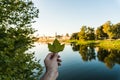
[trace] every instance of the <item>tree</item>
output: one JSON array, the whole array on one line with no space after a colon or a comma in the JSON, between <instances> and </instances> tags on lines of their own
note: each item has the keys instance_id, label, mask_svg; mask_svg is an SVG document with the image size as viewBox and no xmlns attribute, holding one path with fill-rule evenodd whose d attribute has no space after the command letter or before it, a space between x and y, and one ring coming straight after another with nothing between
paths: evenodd
<instances>
[{"instance_id":1,"label":"tree","mask_svg":"<svg viewBox=\"0 0 120 80\"><path fill-rule=\"evenodd\" d=\"M70 38L70 40L79 40L78 32L75 33L74 32Z\"/></svg>"},{"instance_id":2,"label":"tree","mask_svg":"<svg viewBox=\"0 0 120 80\"><path fill-rule=\"evenodd\" d=\"M86 36L87 40L95 40L95 37L94 28L92 28L88 27L87 29Z\"/></svg>"},{"instance_id":3,"label":"tree","mask_svg":"<svg viewBox=\"0 0 120 80\"><path fill-rule=\"evenodd\" d=\"M68 37L69 37L69 34L67 32L65 36Z\"/></svg>"},{"instance_id":4,"label":"tree","mask_svg":"<svg viewBox=\"0 0 120 80\"><path fill-rule=\"evenodd\" d=\"M113 26L112 32L114 33L114 37L112 37L116 39L120 38L120 23L118 23L114 25Z\"/></svg>"},{"instance_id":5,"label":"tree","mask_svg":"<svg viewBox=\"0 0 120 80\"><path fill-rule=\"evenodd\" d=\"M79 33L78 32L79 40L95 40L94 28L86 27L87 26L82 26L82 27Z\"/></svg>"},{"instance_id":6,"label":"tree","mask_svg":"<svg viewBox=\"0 0 120 80\"><path fill-rule=\"evenodd\" d=\"M114 35L112 32L112 30L113 26L110 21L108 21L104 24L103 25L103 29L104 33L105 33L110 37L108 38L112 39Z\"/></svg>"},{"instance_id":7,"label":"tree","mask_svg":"<svg viewBox=\"0 0 120 80\"><path fill-rule=\"evenodd\" d=\"M107 33L104 33L103 29L103 25L99 27L98 27L96 31L96 39L101 39L99 40L103 39L107 39L108 37Z\"/></svg>"},{"instance_id":8,"label":"tree","mask_svg":"<svg viewBox=\"0 0 120 80\"><path fill-rule=\"evenodd\" d=\"M34 6L31 0L0 0L0 80L33 80L37 79L40 74L41 74L42 68L40 64L39 65L39 61L35 61L34 55L35 54L27 51L27 50L31 48L33 43L34 43L33 37L31 36L35 31L35 30L31 28L31 23L35 22L34 21L33 19L36 17L38 17L38 9L35 7ZM37 71L35 70L36 68L37 70Z\"/></svg>"},{"instance_id":9,"label":"tree","mask_svg":"<svg viewBox=\"0 0 120 80\"><path fill-rule=\"evenodd\" d=\"M82 26L82 27L79 33L78 32L79 40L86 40L87 39L86 36L87 27L86 26Z\"/></svg>"}]
</instances>

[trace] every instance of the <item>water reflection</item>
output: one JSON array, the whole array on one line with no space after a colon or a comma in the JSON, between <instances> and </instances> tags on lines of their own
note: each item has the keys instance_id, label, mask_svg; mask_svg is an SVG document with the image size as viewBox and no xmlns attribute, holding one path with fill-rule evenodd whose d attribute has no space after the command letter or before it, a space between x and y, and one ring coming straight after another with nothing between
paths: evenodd
<instances>
[{"instance_id":1,"label":"water reflection","mask_svg":"<svg viewBox=\"0 0 120 80\"><path fill-rule=\"evenodd\" d=\"M99 48L101 47L96 47L93 45L81 45L71 44L73 52L74 51L78 51L81 56L83 61L89 61L98 59L99 61L104 62L107 67L111 69L116 65L114 64L119 64L120 66L120 50L109 49Z\"/></svg>"},{"instance_id":2,"label":"water reflection","mask_svg":"<svg viewBox=\"0 0 120 80\"><path fill-rule=\"evenodd\" d=\"M100 61L104 62L108 68L114 68L112 67L116 64L120 64L120 50L108 49L99 48L98 53L97 51L98 55L97 56L99 60Z\"/></svg>"}]
</instances>

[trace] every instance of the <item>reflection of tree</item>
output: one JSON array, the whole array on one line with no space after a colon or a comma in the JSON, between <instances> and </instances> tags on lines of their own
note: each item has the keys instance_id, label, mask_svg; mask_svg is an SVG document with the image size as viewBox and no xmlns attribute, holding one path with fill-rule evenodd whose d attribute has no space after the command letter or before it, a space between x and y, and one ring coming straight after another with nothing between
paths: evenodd
<instances>
[{"instance_id":1,"label":"reflection of tree","mask_svg":"<svg viewBox=\"0 0 120 80\"><path fill-rule=\"evenodd\" d=\"M96 58L95 53L95 51L93 45L91 46L89 46L88 52L89 50L90 59L89 60L95 59Z\"/></svg>"},{"instance_id":2,"label":"reflection of tree","mask_svg":"<svg viewBox=\"0 0 120 80\"><path fill-rule=\"evenodd\" d=\"M99 48L97 52L97 56L95 56L95 51L93 46L84 45L80 45L72 44L72 47L73 51L79 51L79 52L81 56L83 61L90 61L96 58L97 57L99 61L104 62L109 69L110 67L110 69L114 67L115 64L119 64L120 66L120 50L109 49Z\"/></svg>"},{"instance_id":3,"label":"reflection of tree","mask_svg":"<svg viewBox=\"0 0 120 80\"><path fill-rule=\"evenodd\" d=\"M99 51L97 53L98 60L104 62L105 57L106 57L111 53L109 51L102 48L99 48Z\"/></svg>"},{"instance_id":4,"label":"reflection of tree","mask_svg":"<svg viewBox=\"0 0 120 80\"><path fill-rule=\"evenodd\" d=\"M72 46L72 50L75 51L79 51L80 55L81 55L83 60L85 61L89 61L90 60L95 59L95 54L94 47L93 46L83 45L77 45L74 43L72 43L71 46Z\"/></svg>"},{"instance_id":5,"label":"reflection of tree","mask_svg":"<svg viewBox=\"0 0 120 80\"><path fill-rule=\"evenodd\" d=\"M81 53L82 58L84 61L88 61L94 59L95 59L95 52L93 47L92 46L88 47L87 45L81 45L79 51L80 55Z\"/></svg>"},{"instance_id":6,"label":"reflection of tree","mask_svg":"<svg viewBox=\"0 0 120 80\"><path fill-rule=\"evenodd\" d=\"M87 46L85 46L81 45L79 51L80 55L81 53L82 58L84 61L88 61L87 48Z\"/></svg>"},{"instance_id":7,"label":"reflection of tree","mask_svg":"<svg viewBox=\"0 0 120 80\"><path fill-rule=\"evenodd\" d=\"M110 50L99 48L98 55L98 59L103 62L105 63L108 68L113 68L113 67L116 63L119 64L120 64L120 51L111 49L112 50L108 49Z\"/></svg>"},{"instance_id":8,"label":"reflection of tree","mask_svg":"<svg viewBox=\"0 0 120 80\"><path fill-rule=\"evenodd\" d=\"M76 45L74 42L73 44L71 44L73 52L74 51L78 51L80 49L80 45Z\"/></svg>"}]
</instances>

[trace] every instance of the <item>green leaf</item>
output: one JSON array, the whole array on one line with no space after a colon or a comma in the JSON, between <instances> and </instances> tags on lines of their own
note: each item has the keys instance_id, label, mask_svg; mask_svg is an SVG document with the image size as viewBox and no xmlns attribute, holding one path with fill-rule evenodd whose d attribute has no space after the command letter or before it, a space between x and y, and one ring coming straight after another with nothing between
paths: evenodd
<instances>
[{"instance_id":1,"label":"green leaf","mask_svg":"<svg viewBox=\"0 0 120 80\"><path fill-rule=\"evenodd\" d=\"M64 50L64 46L66 45L60 43L56 38L53 43L53 44L48 43L48 48L50 52L57 53Z\"/></svg>"}]
</instances>

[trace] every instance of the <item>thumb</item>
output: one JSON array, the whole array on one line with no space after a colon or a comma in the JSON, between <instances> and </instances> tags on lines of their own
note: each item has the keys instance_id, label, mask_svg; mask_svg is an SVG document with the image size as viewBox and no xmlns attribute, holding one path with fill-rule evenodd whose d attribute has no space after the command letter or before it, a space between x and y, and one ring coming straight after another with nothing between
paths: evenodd
<instances>
[{"instance_id":1,"label":"thumb","mask_svg":"<svg viewBox=\"0 0 120 80\"><path fill-rule=\"evenodd\" d=\"M57 60L58 56L58 53L55 53L53 57L53 59Z\"/></svg>"},{"instance_id":2,"label":"thumb","mask_svg":"<svg viewBox=\"0 0 120 80\"><path fill-rule=\"evenodd\" d=\"M54 53L50 53L46 56L45 60L50 60L53 54Z\"/></svg>"}]
</instances>

